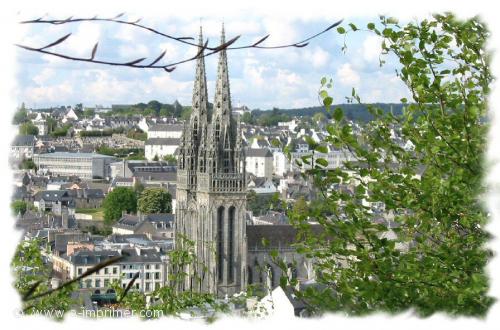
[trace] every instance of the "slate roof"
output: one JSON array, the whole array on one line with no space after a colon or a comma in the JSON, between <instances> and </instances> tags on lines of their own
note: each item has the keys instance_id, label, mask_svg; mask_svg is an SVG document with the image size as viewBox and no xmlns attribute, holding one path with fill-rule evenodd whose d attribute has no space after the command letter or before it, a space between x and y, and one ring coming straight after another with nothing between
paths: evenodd
<instances>
[{"instance_id":1,"label":"slate roof","mask_svg":"<svg viewBox=\"0 0 500 330\"><path fill-rule=\"evenodd\" d=\"M246 157L273 157L273 156L269 149L265 148L260 149L256 149L250 148L251 149L247 149L245 152Z\"/></svg>"},{"instance_id":2,"label":"slate roof","mask_svg":"<svg viewBox=\"0 0 500 330\"><path fill-rule=\"evenodd\" d=\"M35 142L35 136L33 135L17 135L12 143L12 146L33 146Z\"/></svg>"},{"instance_id":3,"label":"slate roof","mask_svg":"<svg viewBox=\"0 0 500 330\"><path fill-rule=\"evenodd\" d=\"M169 145L176 146L180 145L180 139L178 138L150 138L146 140L145 145Z\"/></svg>"},{"instance_id":4,"label":"slate roof","mask_svg":"<svg viewBox=\"0 0 500 330\"><path fill-rule=\"evenodd\" d=\"M156 125L152 125L149 129L149 131L183 131L183 125L181 124L154 124Z\"/></svg>"},{"instance_id":5,"label":"slate roof","mask_svg":"<svg viewBox=\"0 0 500 330\"><path fill-rule=\"evenodd\" d=\"M105 261L109 259L120 255L119 251L107 250L98 250L94 251L86 250L79 250L72 255L67 258L75 265L95 265Z\"/></svg>"},{"instance_id":6,"label":"slate roof","mask_svg":"<svg viewBox=\"0 0 500 330\"><path fill-rule=\"evenodd\" d=\"M66 201L71 199L73 199L69 196L68 191L62 190L48 190L44 191L40 191L35 194L35 198L34 199L38 201L42 200L50 202L54 202L66 200Z\"/></svg>"},{"instance_id":7,"label":"slate roof","mask_svg":"<svg viewBox=\"0 0 500 330\"><path fill-rule=\"evenodd\" d=\"M138 251L135 249L123 249L121 254L126 256L120 263L122 264L125 263L133 263L154 262L162 262L160 254L154 249L141 249Z\"/></svg>"},{"instance_id":8,"label":"slate roof","mask_svg":"<svg viewBox=\"0 0 500 330\"><path fill-rule=\"evenodd\" d=\"M246 229L248 246L249 249L258 248L256 249L285 248L289 248L294 243L296 243L297 231L293 226L289 225L247 225ZM319 225L311 225L311 230L318 235L323 232L323 228ZM267 243L266 247L263 244L263 238Z\"/></svg>"}]
</instances>

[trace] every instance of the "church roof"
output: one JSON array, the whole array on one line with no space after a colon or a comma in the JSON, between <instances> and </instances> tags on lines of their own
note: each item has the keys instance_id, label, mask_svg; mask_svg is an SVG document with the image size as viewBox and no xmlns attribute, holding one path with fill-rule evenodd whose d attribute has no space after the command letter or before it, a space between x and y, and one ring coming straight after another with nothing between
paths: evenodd
<instances>
[{"instance_id":1,"label":"church roof","mask_svg":"<svg viewBox=\"0 0 500 330\"><path fill-rule=\"evenodd\" d=\"M296 243L297 231L293 226L289 225L247 225L246 229L247 235L248 250L257 249L286 248L292 247L292 244ZM315 233L321 233L324 229L319 225L311 225L311 230Z\"/></svg>"}]
</instances>

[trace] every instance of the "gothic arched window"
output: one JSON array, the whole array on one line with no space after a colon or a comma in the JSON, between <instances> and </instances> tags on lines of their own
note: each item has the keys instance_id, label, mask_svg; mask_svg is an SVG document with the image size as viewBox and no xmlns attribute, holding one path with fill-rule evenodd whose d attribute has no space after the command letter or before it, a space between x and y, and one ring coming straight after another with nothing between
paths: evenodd
<instances>
[{"instance_id":1,"label":"gothic arched window","mask_svg":"<svg viewBox=\"0 0 500 330\"><path fill-rule=\"evenodd\" d=\"M229 208L228 227L228 282L232 282L234 278L233 273L234 275L234 268L233 270L234 262L234 236L235 208L236 207L232 206Z\"/></svg>"},{"instance_id":2,"label":"gothic arched window","mask_svg":"<svg viewBox=\"0 0 500 330\"><path fill-rule=\"evenodd\" d=\"M224 241L223 237L224 231L223 232L224 218L224 207L220 206L217 211L217 258L218 280L220 283L223 279L223 262L224 258L223 257Z\"/></svg>"},{"instance_id":3,"label":"gothic arched window","mask_svg":"<svg viewBox=\"0 0 500 330\"><path fill-rule=\"evenodd\" d=\"M273 267L269 264L267 264L267 269L266 269L268 274L269 280L269 284L271 289L274 288L275 284L275 275Z\"/></svg>"},{"instance_id":4,"label":"gothic arched window","mask_svg":"<svg viewBox=\"0 0 500 330\"><path fill-rule=\"evenodd\" d=\"M249 285L253 283L253 272L251 267L249 265L247 268L247 273L248 271L247 277L248 283Z\"/></svg>"}]
</instances>

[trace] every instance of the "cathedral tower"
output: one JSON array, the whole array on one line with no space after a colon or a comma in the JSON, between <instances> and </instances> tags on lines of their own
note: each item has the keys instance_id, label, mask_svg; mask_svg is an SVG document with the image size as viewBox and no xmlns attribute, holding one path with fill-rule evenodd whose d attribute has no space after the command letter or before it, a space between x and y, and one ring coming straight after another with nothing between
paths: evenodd
<instances>
[{"instance_id":1,"label":"cathedral tower","mask_svg":"<svg viewBox=\"0 0 500 330\"><path fill-rule=\"evenodd\" d=\"M246 256L247 252L245 215L246 206L245 160L242 145L239 121L232 117L229 80L226 50L221 50L219 54L213 114L209 119L204 58L200 56L197 61L192 103L192 115L185 125L178 155L177 192L177 204L175 228L177 247L182 246L182 236L194 243L194 250L198 261L185 270L189 275L181 289L212 293L222 297L246 290ZM199 47L203 46L203 37L200 29ZM221 44L225 42L224 27L222 29Z\"/></svg>"}]
</instances>

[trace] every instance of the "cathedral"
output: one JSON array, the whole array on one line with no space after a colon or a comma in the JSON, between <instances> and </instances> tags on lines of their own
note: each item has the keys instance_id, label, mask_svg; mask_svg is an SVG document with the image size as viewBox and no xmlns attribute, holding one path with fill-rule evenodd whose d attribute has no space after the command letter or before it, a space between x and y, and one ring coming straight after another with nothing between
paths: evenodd
<instances>
[{"instance_id":1,"label":"cathedral","mask_svg":"<svg viewBox=\"0 0 500 330\"><path fill-rule=\"evenodd\" d=\"M176 236L176 244L182 245L184 238L194 243L194 252L198 260L186 270L189 275L181 289L212 293L221 296L230 295L244 290L246 285L246 225L245 221L246 205L245 160L239 127L239 121L232 116L227 58L226 50L221 50L219 54L215 95L212 116L208 115L208 97L204 58L200 55L197 60L192 102L192 113L185 125L178 152ZM222 29L221 44L225 42L224 29ZM200 29L200 48L203 44L203 37Z\"/></svg>"},{"instance_id":2,"label":"cathedral","mask_svg":"<svg viewBox=\"0 0 500 330\"><path fill-rule=\"evenodd\" d=\"M177 290L211 293L220 297L228 296L244 291L249 284L267 284L272 287L277 286L279 277L282 271L272 264L268 254L271 249L277 250L280 256L289 266L289 274L303 280L311 279L312 266L311 262L295 252L292 246L295 241L296 232L291 225L254 225L246 222L246 191L245 155L241 135L239 117L233 117L232 112L227 57L226 50L220 50L219 54L213 110L209 116L207 84L203 51L197 59L192 101L192 112L190 118L185 124L178 151L175 234L176 247L184 248L191 244L197 259L183 270L188 274ZM199 46L201 52L203 45L203 37L200 27ZM221 45L225 42L224 27L222 27ZM271 242L264 247L263 241Z\"/></svg>"}]
</instances>

